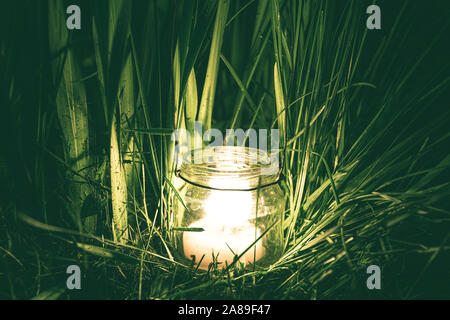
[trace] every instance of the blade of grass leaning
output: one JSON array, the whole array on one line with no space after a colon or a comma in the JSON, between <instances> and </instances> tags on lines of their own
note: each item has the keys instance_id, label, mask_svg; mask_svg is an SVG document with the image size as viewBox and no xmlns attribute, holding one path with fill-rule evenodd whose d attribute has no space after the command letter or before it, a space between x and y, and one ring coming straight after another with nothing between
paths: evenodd
<instances>
[{"instance_id":1,"label":"blade of grass leaning","mask_svg":"<svg viewBox=\"0 0 450 320\"><path fill-rule=\"evenodd\" d=\"M136 175L138 171L135 167L134 159L126 158L125 155L135 155L136 149L134 139L137 135L127 134L126 129L130 129L131 123L134 119L134 105L135 101L134 92L134 77L132 61L131 48L128 44L128 38L130 27L130 17L131 3L121 0L109 1L109 19L110 23L109 30L109 48L112 58L112 51L115 46L117 41L123 41L128 50L124 52L125 64L116 66L109 62L109 69L116 68L121 68L120 77L117 90L118 108L114 108L111 129L111 148L110 152L111 170L111 186L113 210L113 232L115 241L123 243L128 239L128 192L131 192L134 196L136 180Z\"/></svg>"},{"instance_id":2,"label":"blade of grass leaning","mask_svg":"<svg viewBox=\"0 0 450 320\"><path fill-rule=\"evenodd\" d=\"M224 31L227 20L228 12L230 4L230 0L220 0L218 6L214 27L213 35L207 69L202 94L198 115L198 119L202 124L205 131L211 128L211 121L218 75L219 65L219 56L221 52Z\"/></svg>"},{"instance_id":3,"label":"blade of grass leaning","mask_svg":"<svg viewBox=\"0 0 450 320\"><path fill-rule=\"evenodd\" d=\"M130 52L123 67L121 78L119 83L118 94L118 104L119 108L120 124L118 123L120 131L120 147L119 151L121 156L120 162L122 163L123 167L124 182L126 187L123 192L123 195L119 196L125 205L128 203L128 194L134 199L139 198L138 176L140 171L136 165L139 160L139 150L137 146L141 143L140 135L135 132L130 132L134 125L138 120L135 115L134 76L131 52ZM122 219L123 226L120 228L126 229L127 220L125 215ZM129 202L128 206L131 211L133 210L133 203ZM120 167L116 166L116 169Z\"/></svg>"},{"instance_id":4,"label":"blade of grass leaning","mask_svg":"<svg viewBox=\"0 0 450 320\"><path fill-rule=\"evenodd\" d=\"M128 228L127 209L127 188L124 170L122 166L122 159L121 159L117 133L117 124L116 117L113 116L111 128L110 145L110 158L111 192L113 219L112 229L114 241L124 243L128 237L127 228Z\"/></svg>"},{"instance_id":5,"label":"blade of grass leaning","mask_svg":"<svg viewBox=\"0 0 450 320\"><path fill-rule=\"evenodd\" d=\"M52 61L53 79L57 88L56 97L56 103L57 113L63 137L65 160L73 172L88 176L90 169L88 111L85 88L79 66L73 51L70 47L68 30L65 26L64 9L61 1L53 0L49 2L49 40L50 52L57 57ZM71 199L70 204L74 212L80 229L90 233L95 232L96 220L96 214L81 219L81 212L84 201L90 192L89 185L77 175L68 173L69 196Z\"/></svg>"},{"instance_id":6,"label":"blade of grass leaning","mask_svg":"<svg viewBox=\"0 0 450 320\"><path fill-rule=\"evenodd\" d=\"M275 95L276 109L278 117L278 125L280 132L279 136L282 137L284 136L286 119L285 102L280 72L277 62L275 62L274 67L274 83ZM283 142L286 143L286 141Z\"/></svg>"},{"instance_id":7,"label":"blade of grass leaning","mask_svg":"<svg viewBox=\"0 0 450 320\"><path fill-rule=\"evenodd\" d=\"M110 129L109 145L111 194L113 217L112 222L113 236L114 240L120 243L125 243L128 238L127 195L127 177L134 173L132 168L125 169L122 155L131 150L131 154L135 154L132 142L133 135L126 135L126 130L122 132L121 127L129 128L129 124L133 117L134 111L133 69L131 57L131 50L128 42L130 31L130 25L131 3L123 0L115 0L105 3L95 3L95 9L93 17L93 36L99 83L101 91L101 96L104 107L106 124ZM108 29L105 29L103 23L107 22Z\"/></svg>"},{"instance_id":8,"label":"blade of grass leaning","mask_svg":"<svg viewBox=\"0 0 450 320\"><path fill-rule=\"evenodd\" d=\"M186 127L192 138L194 135L194 123L197 115L198 103L197 83L194 68L192 68L188 78L185 95L185 113Z\"/></svg>"}]
</instances>

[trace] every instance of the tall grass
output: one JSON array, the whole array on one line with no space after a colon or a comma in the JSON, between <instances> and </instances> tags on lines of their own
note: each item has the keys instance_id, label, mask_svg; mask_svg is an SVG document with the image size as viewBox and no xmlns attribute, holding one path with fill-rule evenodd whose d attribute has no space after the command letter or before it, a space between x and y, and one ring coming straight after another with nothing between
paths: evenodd
<instances>
[{"instance_id":1,"label":"tall grass","mask_svg":"<svg viewBox=\"0 0 450 320\"><path fill-rule=\"evenodd\" d=\"M265 298L414 297L435 260L448 254L448 209L449 183L442 177L449 172L448 125L450 113L445 106L449 65L438 50L449 24L433 25L438 30L420 35L427 51L410 53L415 40L411 22L422 5L380 3L397 15L386 15L380 32L365 29L365 2L265 0L255 1L79 1L84 22L81 31L65 30L65 1L49 0L45 8L37 9L32 21L40 26L34 33L41 42L22 43L9 36L0 41L2 105L6 106L4 131L21 132L5 122L21 124L25 115L33 125L14 141L4 141L6 178L15 181L15 189L29 184L35 208L22 205L15 199L2 203L4 224L21 230L19 240L31 242L22 230L28 230L39 240L31 253L11 243L2 247L11 261L5 262L5 297L16 297L16 287L26 287L21 296L42 298L75 297L56 276L49 280L41 274L63 273L66 263L77 264L82 252L89 271L85 295L106 298L170 299L181 298ZM169 138L174 129L187 128L192 134L196 119L205 128L280 128L284 155L281 186L285 194L284 249L282 257L267 269L250 271L236 267L206 273L188 268L173 259L170 237L172 201L179 201L173 161L176 143ZM14 283L10 276L10 264L31 261L38 261L37 282L30 286ZM382 266L385 277L392 281L382 293L367 292L365 286L366 268L373 263ZM427 262L409 267L421 276L403 284L397 279L398 265L411 255ZM39 43L40 52L26 68L19 67L24 58L16 54ZM30 31L10 18L4 17L2 30ZM41 88L25 95L31 81L41 82ZM12 7L18 12L26 3ZM24 73L34 75L27 81ZM22 160L14 165L16 155ZM435 38L425 39L431 32Z\"/></svg>"},{"instance_id":2,"label":"tall grass","mask_svg":"<svg viewBox=\"0 0 450 320\"><path fill-rule=\"evenodd\" d=\"M86 217L83 225L81 219L81 210L84 202L90 191L89 186L80 175L90 176L89 139L88 106L87 108L86 92L81 75L80 66L69 43L69 33L65 25L64 13L65 9L61 1L50 1L48 15L56 18L50 19L48 27L49 32L50 54L56 57L52 62L53 74L53 80L57 89L56 96L57 113L63 136L64 158L70 170L67 170L69 190L71 197L67 207L68 213L72 215L80 231L85 229L88 233L95 231L96 216Z\"/></svg>"}]
</instances>

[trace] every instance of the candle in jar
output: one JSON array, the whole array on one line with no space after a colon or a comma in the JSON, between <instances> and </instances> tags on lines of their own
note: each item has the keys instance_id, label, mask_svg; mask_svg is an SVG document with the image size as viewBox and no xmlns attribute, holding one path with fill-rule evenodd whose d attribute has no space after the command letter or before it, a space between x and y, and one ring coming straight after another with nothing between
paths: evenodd
<instances>
[{"instance_id":1,"label":"candle in jar","mask_svg":"<svg viewBox=\"0 0 450 320\"><path fill-rule=\"evenodd\" d=\"M255 221L254 217L255 207L255 202L251 193L243 191L218 191L216 190L211 192L210 196L204 205L205 217L191 224L188 228L201 228L205 231L197 232L184 232L183 239L183 246L185 257L192 261L192 258L197 265L202 258L199 269L207 269L209 265L215 261L219 267L223 267L232 263L236 255L243 254L239 261L245 263L252 263L257 261L263 257L265 253L265 249L260 238L252 247L250 247L261 235L261 231L250 221ZM245 253L244 251L249 248Z\"/></svg>"},{"instance_id":2,"label":"candle in jar","mask_svg":"<svg viewBox=\"0 0 450 320\"><path fill-rule=\"evenodd\" d=\"M209 265L215 261L219 267L223 267L232 263L234 259L235 255L239 255L249 248L242 256L239 261L245 263L252 263L259 260L264 256L265 250L260 239L250 248L254 241L260 237L261 233L258 227L255 231L255 226L249 223L242 226L220 226L210 223L204 219L191 224L189 228L201 228L205 230L201 232L185 232L183 238L184 251L186 258L193 260L197 265L202 258L199 269L207 269Z\"/></svg>"}]
</instances>

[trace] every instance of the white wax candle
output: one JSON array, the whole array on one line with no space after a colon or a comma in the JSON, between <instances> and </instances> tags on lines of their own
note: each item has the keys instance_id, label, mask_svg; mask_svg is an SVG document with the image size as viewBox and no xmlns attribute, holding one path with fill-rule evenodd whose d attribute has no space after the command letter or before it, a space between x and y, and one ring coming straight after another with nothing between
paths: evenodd
<instances>
[{"instance_id":1,"label":"white wax candle","mask_svg":"<svg viewBox=\"0 0 450 320\"><path fill-rule=\"evenodd\" d=\"M207 218L198 221L188 226L191 228L204 228L203 232L184 232L183 239L184 255L190 260L194 259L196 265L202 259L199 268L205 270L216 259L218 267L225 267L227 262L229 266L233 261L235 255L239 255L245 251L254 241L260 237L261 233L259 229L255 230L255 226L247 222L240 226L235 226L219 225ZM261 239L253 246L241 257L239 261L245 263L252 263L263 257L265 253L265 249L262 245L262 239Z\"/></svg>"}]
</instances>

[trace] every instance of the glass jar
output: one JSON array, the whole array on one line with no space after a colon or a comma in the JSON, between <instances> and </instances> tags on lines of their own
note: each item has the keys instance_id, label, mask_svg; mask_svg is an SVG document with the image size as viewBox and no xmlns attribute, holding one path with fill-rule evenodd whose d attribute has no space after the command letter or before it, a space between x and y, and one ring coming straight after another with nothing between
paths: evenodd
<instances>
[{"instance_id":1,"label":"glass jar","mask_svg":"<svg viewBox=\"0 0 450 320\"><path fill-rule=\"evenodd\" d=\"M212 264L219 269L233 263L236 258L245 265L267 266L276 261L281 255L283 246L283 235L284 195L278 184L278 160L274 168L272 159L266 152L253 148L229 146L220 146L202 150L200 154L195 151L190 154L192 160L183 162L176 174L182 183L178 190L178 197L174 198L172 235L177 259L186 264L205 270Z\"/></svg>"}]
</instances>

